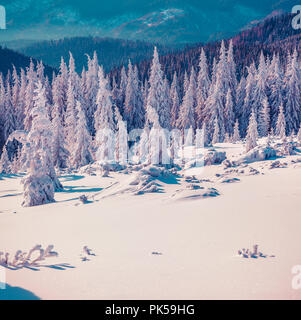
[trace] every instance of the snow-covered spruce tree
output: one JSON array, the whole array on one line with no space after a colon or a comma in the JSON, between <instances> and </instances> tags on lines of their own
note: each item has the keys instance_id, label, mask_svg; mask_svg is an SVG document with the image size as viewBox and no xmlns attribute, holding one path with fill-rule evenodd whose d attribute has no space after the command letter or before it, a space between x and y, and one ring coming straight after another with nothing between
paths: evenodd
<instances>
[{"instance_id":1,"label":"snow-covered spruce tree","mask_svg":"<svg viewBox=\"0 0 301 320\"><path fill-rule=\"evenodd\" d=\"M35 206L50 203L55 201L54 196L54 188L53 183L50 177L45 173L47 169L44 161L45 153L41 150L36 151L34 157L32 157L30 167L28 171L28 175L22 182L24 186L24 190L22 206L27 207Z\"/></svg>"},{"instance_id":2,"label":"snow-covered spruce tree","mask_svg":"<svg viewBox=\"0 0 301 320\"><path fill-rule=\"evenodd\" d=\"M127 165L128 155L128 140L127 127L126 122L124 122L118 108L115 108L115 115L117 126L117 130L115 144L115 158L117 163L123 166Z\"/></svg>"},{"instance_id":3,"label":"snow-covered spruce tree","mask_svg":"<svg viewBox=\"0 0 301 320\"><path fill-rule=\"evenodd\" d=\"M193 66L192 65L189 80L189 86L191 87L193 99L193 106L194 110L195 110L197 103L197 80L195 71Z\"/></svg>"},{"instance_id":4,"label":"snow-covered spruce tree","mask_svg":"<svg viewBox=\"0 0 301 320\"><path fill-rule=\"evenodd\" d=\"M179 88L178 84L177 75L175 71L173 78L170 91L171 104L171 124L173 128L175 128L177 123L177 120L179 112L180 105L179 94Z\"/></svg>"},{"instance_id":5,"label":"snow-covered spruce tree","mask_svg":"<svg viewBox=\"0 0 301 320\"><path fill-rule=\"evenodd\" d=\"M60 112L61 109L59 105L55 104L53 108L54 109L53 114L52 124L53 128L53 145L52 150L53 162L54 166L58 167L59 168L66 168L67 164L67 160L69 156L69 152L67 149L66 145L64 132L62 124L62 116Z\"/></svg>"},{"instance_id":6,"label":"snow-covered spruce tree","mask_svg":"<svg viewBox=\"0 0 301 320\"><path fill-rule=\"evenodd\" d=\"M222 94L220 88L219 82L219 78L217 78L214 87L212 94L209 94L207 101L206 99L205 108L206 117L205 119L206 125L208 129L208 134L211 140L213 136L216 128L216 121L218 122L219 132L219 142L224 140L225 132L225 126L224 128L225 123L224 108L222 100Z\"/></svg>"},{"instance_id":7,"label":"snow-covered spruce tree","mask_svg":"<svg viewBox=\"0 0 301 320\"><path fill-rule=\"evenodd\" d=\"M15 66L13 66L13 74L12 79L13 81L11 93L12 94L11 99L15 115L15 128L17 129L21 129L20 126L17 115L20 110L19 109L19 97L20 85L20 81Z\"/></svg>"},{"instance_id":8,"label":"snow-covered spruce tree","mask_svg":"<svg viewBox=\"0 0 301 320\"><path fill-rule=\"evenodd\" d=\"M30 167L28 171L28 174L23 181L24 187L24 200L22 204L24 206L33 206L48 203L54 201L54 190L61 190L62 186L56 176L51 155L52 143L52 126L46 111L46 104L45 89L40 81L38 81L37 86L34 92L34 106L31 112L32 124L30 131L28 134L28 140L30 144L30 153L28 156L30 159Z\"/></svg>"},{"instance_id":9,"label":"snow-covered spruce tree","mask_svg":"<svg viewBox=\"0 0 301 320\"><path fill-rule=\"evenodd\" d=\"M5 146L3 148L1 157L0 162L0 174L5 173L3 174L7 174L11 173L11 162L9 160L7 150Z\"/></svg>"},{"instance_id":10,"label":"snow-covered spruce tree","mask_svg":"<svg viewBox=\"0 0 301 320\"><path fill-rule=\"evenodd\" d=\"M210 81L209 77L207 59L203 48L202 48L200 57L199 66L199 70L197 80L197 91L196 96L197 100L196 111L196 115L198 123L198 127L201 127L202 124L204 119L204 106L205 102L208 97L210 86Z\"/></svg>"},{"instance_id":11,"label":"snow-covered spruce tree","mask_svg":"<svg viewBox=\"0 0 301 320\"><path fill-rule=\"evenodd\" d=\"M301 90L301 72L298 65L297 54L296 48L288 64L285 76L285 107L286 125L287 123L286 129L288 134L294 131L298 130L301 120L301 96L300 92Z\"/></svg>"},{"instance_id":12,"label":"snow-covered spruce tree","mask_svg":"<svg viewBox=\"0 0 301 320\"><path fill-rule=\"evenodd\" d=\"M151 113L153 113L149 110L153 107L158 114L159 118L159 123L161 127L169 130L171 126L170 105L168 102L168 98L166 95L167 91L165 87L166 83L164 81L158 54L156 46L154 49L154 54L150 73L149 84L149 88L146 109L146 121L152 125L154 121L150 117Z\"/></svg>"},{"instance_id":13,"label":"snow-covered spruce tree","mask_svg":"<svg viewBox=\"0 0 301 320\"><path fill-rule=\"evenodd\" d=\"M214 129L213 137L212 138L212 142L210 143L215 144L220 142L220 135L219 122L217 118L216 117L214 124L215 124Z\"/></svg>"},{"instance_id":14,"label":"snow-covered spruce tree","mask_svg":"<svg viewBox=\"0 0 301 320\"><path fill-rule=\"evenodd\" d=\"M225 129L227 134L228 132L228 135L232 135L233 131L234 123L235 119L234 108L232 97L231 89L229 87L226 98L225 113Z\"/></svg>"},{"instance_id":15,"label":"snow-covered spruce tree","mask_svg":"<svg viewBox=\"0 0 301 320\"><path fill-rule=\"evenodd\" d=\"M226 102L226 98L230 85L229 66L227 62L225 46L223 40L221 44L219 63L216 66L215 75L213 75L214 81L211 88L210 87L210 92L205 104L205 112L206 116L205 120L208 128L209 136L213 136L215 129L215 122L218 121L219 133L219 142L224 141L225 135L225 115L224 110Z\"/></svg>"},{"instance_id":16,"label":"snow-covered spruce tree","mask_svg":"<svg viewBox=\"0 0 301 320\"><path fill-rule=\"evenodd\" d=\"M195 122L194 109L194 82L192 78L191 80L193 81L190 81L189 86L184 96L182 105L180 107L179 116L177 122L177 128L181 129L184 132L185 129L189 129L191 126L194 130L196 126Z\"/></svg>"},{"instance_id":17,"label":"snow-covered spruce tree","mask_svg":"<svg viewBox=\"0 0 301 320\"><path fill-rule=\"evenodd\" d=\"M235 143L241 140L239 129L239 123L238 119L237 119L234 126L234 132L232 138L232 142Z\"/></svg>"},{"instance_id":18,"label":"snow-covered spruce tree","mask_svg":"<svg viewBox=\"0 0 301 320\"><path fill-rule=\"evenodd\" d=\"M260 136L262 137L266 137L268 135L270 127L270 109L269 105L268 98L265 96L263 100L261 110L260 108L259 122L258 124Z\"/></svg>"},{"instance_id":19,"label":"snow-covered spruce tree","mask_svg":"<svg viewBox=\"0 0 301 320\"><path fill-rule=\"evenodd\" d=\"M286 137L286 122L283 107L282 103L280 106L277 122L276 125L276 129L275 131L276 135L280 137L280 139L284 140Z\"/></svg>"},{"instance_id":20,"label":"snow-covered spruce tree","mask_svg":"<svg viewBox=\"0 0 301 320\"><path fill-rule=\"evenodd\" d=\"M229 76L229 87L231 91L233 104L233 105L235 109L235 101L237 87L238 85L236 71L236 65L234 59L233 47L233 43L232 40L230 40L227 55L228 70Z\"/></svg>"},{"instance_id":21,"label":"snow-covered spruce tree","mask_svg":"<svg viewBox=\"0 0 301 320\"><path fill-rule=\"evenodd\" d=\"M88 130L87 125L86 117L82 109L79 101L77 101L76 110L77 108L77 117L75 133L75 144L71 156L71 164L73 168L78 168L86 165L92 162L93 160L91 153L91 137Z\"/></svg>"},{"instance_id":22,"label":"snow-covered spruce tree","mask_svg":"<svg viewBox=\"0 0 301 320\"><path fill-rule=\"evenodd\" d=\"M19 168L18 157L16 153L12 160L11 165L11 171L13 174L17 174L19 172Z\"/></svg>"},{"instance_id":23,"label":"snow-covered spruce tree","mask_svg":"<svg viewBox=\"0 0 301 320\"><path fill-rule=\"evenodd\" d=\"M72 150L74 147L75 139L76 117L76 101L75 97L74 88L72 84L71 78L69 78L68 83L67 102L67 106L65 114L65 121L64 125L65 137L66 145L67 143L69 153L71 154Z\"/></svg>"},{"instance_id":24,"label":"snow-covered spruce tree","mask_svg":"<svg viewBox=\"0 0 301 320\"><path fill-rule=\"evenodd\" d=\"M88 55L88 69L86 73L86 77L85 84L82 85L83 92L86 108L85 107L88 127L90 134L95 135L95 130L93 122L95 110L97 109L96 100L98 89L98 82L99 84L98 73L99 69L98 60L96 52L95 52L92 60Z\"/></svg>"},{"instance_id":25,"label":"snow-covered spruce tree","mask_svg":"<svg viewBox=\"0 0 301 320\"><path fill-rule=\"evenodd\" d=\"M278 111L283 100L283 73L280 66L280 62L279 55L274 54L273 57L271 64L268 71L267 84L268 97L270 104L271 109L270 114L271 112L271 128L275 128L276 127Z\"/></svg>"},{"instance_id":26,"label":"snow-covered spruce tree","mask_svg":"<svg viewBox=\"0 0 301 320\"><path fill-rule=\"evenodd\" d=\"M260 127L260 119L261 111L263 104L264 101L266 97L266 80L267 76L266 71L266 66L264 57L262 51L260 57L260 62L258 68L256 76L256 83L255 85L253 99L250 106L254 110L255 110L257 117L257 121Z\"/></svg>"},{"instance_id":27,"label":"snow-covered spruce tree","mask_svg":"<svg viewBox=\"0 0 301 320\"><path fill-rule=\"evenodd\" d=\"M16 107L16 126L17 130L23 130L24 128L24 120L25 114L24 116L25 104L24 99L26 92L27 82L25 72L22 68L20 74L20 81L19 79L20 85L19 83L18 99Z\"/></svg>"},{"instance_id":28,"label":"snow-covered spruce tree","mask_svg":"<svg viewBox=\"0 0 301 320\"><path fill-rule=\"evenodd\" d=\"M98 75L99 83L99 87L96 100L97 109L94 115L94 120L96 132L100 129L109 129L114 130L113 110L112 99L112 93L110 89L108 81L104 74L102 66L99 69Z\"/></svg>"},{"instance_id":29,"label":"snow-covered spruce tree","mask_svg":"<svg viewBox=\"0 0 301 320\"><path fill-rule=\"evenodd\" d=\"M114 118L113 117L112 94L109 86L108 81L104 74L102 67L99 67L99 88L96 101L97 105L97 109L95 113L95 120L96 138L96 142L97 148L96 157L100 164L103 165L110 163L115 162L115 156L114 152L115 148L115 138L114 134L115 130Z\"/></svg>"},{"instance_id":30,"label":"snow-covered spruce tree","mask_svg":"<svg viewBox=\"0 0 301 320\"><path fill-rule=\"evenodd\" d=\"M31 111L32 110L34 106L34 102L33 98L34 96L35 84L37 80L37 76L34 69L34 65L31 59L29 68L27 68L27 75L26 73L27 80L27 84L25 96L25 113L24 126L26 131L29 131L31 127L32 122L32 118Z\"/></svg>"},{"instance_id":31,"label":"snow-covered spruce tree","mask_svg":"<svg viewBox=\"0 0 301 320\"><path fill-rule=\"evenodd\" d=\"M254 99L254 95L256 83L256 68L254 62L246 69L248 70L248 74L246 79L245 90L245 96L244 101L241 112L240 121L240 131L243 138L246 134L250 117L252 108L252 106Z\"/></svg>"},{"instance_id":32,"label":"snow-covered spruce tree","mask_svg":"<svg viewBox=\"0 0 301 320\"><path fill-rule=\"evenodd\" d=\"M246 152L248 152L257 146L258 133L257 126L256 113L254 109L253 109L250 117L249 124L247 132L246 141Z\"/></svg>"},{"instance_id":33,"label":"snow-covered spruce tree","mask_svg":"<svg viewBox=\"0 0 301 320\"><path fill-rule=\"evenodd\" d=\"M185 70L183 82L183 88L182 97L184 97L185 93L186 92L187 92L189 85L189 78L186 70Z\"/></svg>"},{"instance_id":34,"label":"snow-covered spruce tree","mask_svg":"<svg viewBox=\"0 0 301 320\"><path fill-rule=\"evenodd\" d=\"M5 112L4 117L4 137L5 141L6 141L10 134L16 130L16 123L15 110L13 106L11 92L10 82L10 78L9 73L7 78L6 85L6 91L4 103Z\"/></svg>"},{"instance_id":35,"label":"snow-covered spruce tree","mask_svg":"<svg viewBox=\"0 0 301 320\"><path fill-rule=\"evenodd\" d=\"M246 96L246 80L244 76L242 76L239 83L237 87L236 94L236 100L235 113L236 117L240 120L242 116L244 103L244 100Z\"/></svg>"},{"instance_id":36,"label":"snow-covered spruce tree","mask_svg":"<svg viewBox=\"0 0 301 320\"><path fill-rule=\"evenodd\" d=\"M145 117L143 105L142 94L140 90L138 75L138 71L136 67L134 69L132 66L131 61L129 61L128 68L128 77L125 97L124 114L124 118L127 123L127 128L128 126L129 131L133 129L143 128L144 124L144 117Z\"/></svg>"},{"instance_id":37,"label":"snow-covered spruce tree","mask_svg":"<svg viewBox=\"0 0 301 320\"><path fill-rule=\"evenodd\" d=\"M118 102L117 105L121 114L122 116L124 112L125 97L126 95L127 82L129 80L127 79L127 75L124 65L121 70L120 81L119 90L119 94L117 102Z\"/></svg>"}]
</instances>

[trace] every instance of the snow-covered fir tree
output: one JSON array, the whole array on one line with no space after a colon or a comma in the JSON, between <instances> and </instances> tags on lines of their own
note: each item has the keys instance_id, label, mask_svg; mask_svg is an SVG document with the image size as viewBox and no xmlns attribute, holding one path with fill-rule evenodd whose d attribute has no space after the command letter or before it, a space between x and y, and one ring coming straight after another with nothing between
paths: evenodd
<instances>
[{"instance_id":1,"label":"snow-covered fir tree","mask_svg":"<svg viewBox=\"0 0 301 320\"><path fill-rule=\"evenodd\" d=\"M69 78L68 83L67 102L67 106L65 114L64 128L65 132L65 138L68 148L70 154L74 146L75 140L76 117L76 102L74 89L71 78Z\"/></svg>"},{"instance_id":2,"label":"snow-covered fir tree","mask_svg":"<svg viewBox=\"0 0 301 320\"><path fill-rule=\"evenodd\" d=\"M220 134L219 123L218 118L216 118L214 124L214 131L211 144L215 144L220 142Z\"/></svg>"},{"instance_id":3,"label":"snow-covered fir tree","mask_svg":"<svg viewBox=\"0 0 301 320\"><path fill-rule=\"evenodd\" d=\"M275 134L281 138L281 139L285 139L286 137L286 121L284 112L283 107L283 105L280 105L280 108L277 121L276 126Z\"/></svg>"},{"instance_id":4,"label":"snow-covered fir tree","mask_svg":"<svg viewBox=\"0 0 301 320\"><path fill-rule=\"evenodd\" d=\"M29 131L31 127L32 122L32 118L31 111L33 109L34 103L34 99L33 101L35 86L37 77L34 69L34 65L32 61L33 60L31 60L29 68L27 68L27 74L26 72L27 81L27 85L25 95L25 112L24 126L26 131Z\"/></svg>"},{"instance_id":5,"label":"snow-covered fir tree","mask_svg":"<svg viewBox=\"0 0 301 320\"><path fill-rule=\"evenodd\" d=\"M270 108L268 100L269 99L265 96L263 99L262 103L262 107L260 108L259 123L258 122L259 133L261 137L265 137L268 136L269 131L270 127Z\"/></svg>"},{"instance_id":6,"label":"snow-covered fir tree","mask_svg":"<svg viewBox=\"0 0 301 320\"><path fill-rule=\"evenodd\" d=\"M146 111L147 122L152 125L154 121L151 117L152 114L151 109L152 108L158 113L159 119L159 123L161 127L169 130L171 126L170 105L168 102L168 97L166 96L166 92L165 83L163 78L163 74L159 60L158 52L156 46L154 49L154 54L150 73L149 84L148 96L147 100Z\"/></svg>"},{"instance_id":7,"label":"snow-covered fir tree","mask_svg":"<svg viewBox=\"0 0 301 320\"><path fill-rule=\"evenodd\" d=\"M233 131L234 124L235 118L234 107L232 95L231 90L229 87L226 98L225 113L225 129L227 134L228 132L228 135L232 135Z\"/></svg>"},{"instance_id":8,"label":"snow-covered fir tree","mask_svg":"<svg viewBox=\"0 0 301 320\"><path fill-rule=\"evenodd\" d=\"M191 126L194 130L196 126L195 117L194 110L195 112L194 105L195 101L194 97L195 93L195 87L194 89L195 84L193 78L194 76L192 72L191 76L191 80L188 88L183 99L183 103L180 107L179 116L177 122L177 127L183 131L190 128Z\"/></svg>"},{"instance_id":9,"label":"snow-covered fir tree","mask_svg":"<svg viewBox=\"0 0 301 320\"><path fill-rule=\"evenodd\" d=\"M250 117L249 124L247 132L246 141L246 152L248 152L257 146L258 133L256 115L256 111L253 109Z\"/></svg>"},{"instance_id":10,"label":"snow-covered fir tree","mask_svg":"<svg viewBox=\"0 0 301 320\"><path fill-rule=\"evenodd\" d=\"M4 145L2 152L2 154L0 160L0 174L7 174L11 173L11 163L8 157L8 155L6 147Z\"/></svg>"},{"instance_id":11,"label":"snow-covered fir tree","mask_svg":"<svg viewBox=\"0 0 301 320\"><path fill-rule=\"evenodd\" d=\"M275 128L276 126L278 111L283 101L283 73L280 66L280 60L279 55L274 54L273 57L271 64L269 68L267 80L267 85L268 97L270 105L271 111L270 109L271 119L271 128Z\"/></svg>"},{"instance_id":12,"label":"snow-covered fir tree","mask_svg":"<svg viewBox=\"0 0 301 320\"><path fill-rule=\"evenodd\" d=\"M177 124L177 121L179 113L180 104L179 95L179 91L177 75L178 74L174 73L173 80L171 86L170 92L171 104L171 124L173 128L175 128Z\"/></svg>"},{"instance_id":13,"label":"snow-covered fir tree","mask_svg":"<svg viewBox=\"0 0 301 320\"><path fill-rule=\"evenodd\" d=\"M78 168L86 165L92 162L93 160L91 153L91 138L90 134L88 130L86 118L85 114L82 109L79 101L77 101L76 109L77 111L77 118L75 132L75 143L72 151L71 158L71 164L73 168Z\"/></svg>"},{"instance_id":14,"label":"snow-covered fir tree","mask_svg":"<svg viewBox=\"0 0 301 320\"><path fill-rule=\"evenodd\" d=\"M128 68L128 75L126 91L125 95L124 114L124 118L127 123L128 130L141 128L145 127L144 126L145 111L143 105L143 101L142 94L140 90L137 68L132 66L131 61L129 61Z\"/></svg>"},{"instance_id":15,"label":"snow-covered fir tree","mask_svg":"<svg viewBox=\"0 0 301 320\"><path fill-rule=\"evenodd\" d=\"M52 155L51 156L52 142L52 126L46 111L46 104L45 89L39 80L33 94L34 106L31 112L32 120L31 128L28 134L28 140L30 144L30 153L28 156L30 159L30 167L28 170L28 174L23 181L24 187L24 199L22 205L25 206L33 206L48 203L54 201L54 191L62 189L62 186L57 177L54 169Z\"/></svg>"},{"instance_id":16,"label":"snow-covered fir tree","mask_svg":"<svg viewBox=\"0 0 301 320\"><path fill-rule=\"evenodd\" d=\"M210 86L210 81L209 77L207 59L203 48L202 48L200 57L199 66L199 70L197 80L197 92L196 96L197 100L196 111L196 115L198 123L198 127L200 127L203 122L204 118L204 106L206 101L208 97Z\"/></svg>"},{"instance_id":17,"label":"snow-covered fir tree","mask_svg":"<svg viewBox=\"0 0 301 320\"><path fill-rule=\"evenodd\" d=\"M237 119L234 126L234 130L232 138L232 142L235 143L241 140L239 128L239 123L238 119Z\"/></svg>"},{"instance_id":18,"label":"snow-covered fir tree","mask_svg":"<svg viewBox=\"0 0 301 320\"><path fill-rule=\"evenodd\" d=\"M301 73L297 58L297 52L295 48L291 59L288 64L285 76L285 112L287 127L286 127L288 135L289 134L294 131L298 130L301 120L301 77Z\"/></svg>"},{"instance_id":19,"label":"snow-covered fir tree","mask_svg":"<svg viewBox=\"0 0 301 320\"><path fill-rule=\"evenodd\" d=\"M115 128L113 114L112 93L109 86L108 79L105 77L104 72L102 67L100 67L98 74L99 83L99 87L96 100L97 109L94 115L94 120L96 132L100 129L107 129L114 130Z\"/></svg>"},{"instance_id":20,"label":"snow-covered fir tree","mask_svg":"<svg viewBox=\"0 0 301 320\"><path fill-rule=\"evenodd\" d=\"M118 108L115 109L115 114L117 126L117 130L115 142L115 158L117 163L123 166L127 165L128 155L128 144L127 125L125 121L124 122Z\"/></svg>"},{"instance_id":21,"label":"snow-covered fir tree","mask_svg":"<svg viewBox=\"0 0 301 320\"><path fill-rule=\"evenodd\" d=\"M67 166L67 160L69 157L69 152L66 145L65 136L62 123L62 115L60 111L60 106L55 104L53 108L54 109L53 114L52 124L53 128L53 143L52 150L53 162L54 166L58 167L59 168L66 168Z\"/></svg>"}]
</instances>

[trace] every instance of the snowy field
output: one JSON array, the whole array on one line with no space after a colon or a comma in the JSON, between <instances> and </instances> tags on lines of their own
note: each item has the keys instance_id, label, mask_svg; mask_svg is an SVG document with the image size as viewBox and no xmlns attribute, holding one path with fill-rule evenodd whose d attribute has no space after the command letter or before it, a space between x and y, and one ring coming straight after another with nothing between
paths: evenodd
<instances>
[{"instance_id":1,"label":"snowy field","mask_svg":"<svg viewBox=\"0 0 301 320\"><path fill-rule=\"evenodd\" d=\"M301 187L301 153L282 158L243 164L228 169L222 164L184 170L168 175L154 175L152 182L153 192L139 192L136 180L141 178L138 171L110 172L107 178L97 171L91 175L81 171L70 174L64 174L59 178L65 190L55 194L56 203L28 208L21 207L22 195L21 175L0 176L0 250L14 255L17 250L28 251L38 243L45 247L52 244L59 256L47 258L36 265L16 269L5 267L7 290L0 290L0 299L26 298L31 299L276 299L301 299L301 290L292 289L292 266L301 265L301 211L300 207ZM241 144L217 144L214 149L226 152L228 160L238 159L243 151ZM252 248L256 243L263 254L255 258L244 258L238 255L238 249ZM88 196L88 203L84 204L78 200L82 194Z\"/></svg>"}]
</instances>

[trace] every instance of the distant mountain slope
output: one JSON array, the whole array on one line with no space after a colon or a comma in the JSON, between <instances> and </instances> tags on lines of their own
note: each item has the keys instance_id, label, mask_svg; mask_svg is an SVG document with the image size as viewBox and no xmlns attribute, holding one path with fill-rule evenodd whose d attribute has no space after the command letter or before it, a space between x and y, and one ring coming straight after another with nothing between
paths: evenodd
<instances>
[{"instance_id":1,"label":"distant mountain slope","mask_svg":"<svg viewBox=\"0 0 301 320\"><path fill-rule=\"evenodd\" d=\"M287 49L292 50L295 46L299 52L299 58L301 55L301 30L294 30L291 25L293 14L283 14L267 18L250 29L241 32L232 38L234 46L234 55L239 70L246 71L245 67L250 65L253 61L257 62L261 51L266 55L272 55L273 52L278 52L282 59L286 58ZM185 68L188 72L192 66L196 69L198 68L199 56L203 47L210 63L208 64L212 65L213 58L219 56L220 45L220 41L204 44L196 44L177 52L165 55L160 51L160 61L167 76L171 81L174 71L178 74L181 82L183 82ZM139 71L142 79L146 78L148 74L151 60L149 59L139 63ZM116 68L111 72L119 80L120 69Z\"/></svg>"},{"instance_id":2,"label":"distant mountain slope","mask_svg":"<svg viewBox=\"0 0 301 320\"><path fill-rule=\"evenodd\" d=\"M16 68L18 72L20 68L26 69L29 66L30 62L30 57L24 55L9 49L0 47L0 72L4 75L6 75L8 71L13 69L13 64ZM45 74L50 78L52 77L52 73L56 70L46 65L45 66ZM34 58L33 61L36 64L37 61Z\"/></svg>"},{"instance_id":3,"label":"distant mountain slope","mask_svg":"<svg viewBox=\"0 0 301 320\"><path fill-rule=\"evenodd\" d=\"M71 51L75 59L77 71L81 72L82 68L87 65L87 59L86 54L93 56L93 52L96 51L98 55L99 62L103 65L106 71L110 71L114 67L119 67L120 65L127 64L129 59L136 63L151 57L152 56L154 44L142 41L132 41L108 38L84 37L77 37L75 38L67 38L60 40L47 41L39 42L18 50L26 55L31 56L52 66L58 68L60 64L61 57L62 55L67 62L69 59L69 51ZM165 54L171 51L171 48L159 45L160 52Z\"/></svg>"}]
</instances>

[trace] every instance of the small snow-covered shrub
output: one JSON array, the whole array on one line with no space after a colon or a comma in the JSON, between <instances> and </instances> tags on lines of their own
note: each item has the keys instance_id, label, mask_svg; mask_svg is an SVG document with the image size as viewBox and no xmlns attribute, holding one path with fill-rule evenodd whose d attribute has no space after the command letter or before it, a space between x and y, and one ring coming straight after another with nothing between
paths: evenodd
<instances>
[{"instance_id":1,"label":"small snow-covered shrub","mask_svg":"<svg viewBox=\"0 0 301 320\"><path fill-rule=\"evenodd\" d=\"M6 253L0 252L0 265L8 267L22 268L26 266L37 266L39 262L44 261L46 258L59 256L57 252L53 251L54 246L53 245L49 245L46 249L43 249L41 245L35 245L28 253L20 250L18 250L15 254L15 255L10 258L10 254Z\"/></svg>"},{"instance_id":2,"label":"small snow-covered shrub","mask_svg":"<svg viewBox=\"0 0 301 320\"><path fill-rule=\"evenodd\" d=\"M204 165L208 165L221 164L226 158L226 152L218 151L211 149L204 156Z\"/></svg>"},{"instance_id":3,"label":"small snow-covered shrub","mask_svg":"<svg viewBox=\"0 0 301 320\"><path fill-rule=\"evenodd\" d=\"M250 249L246 249L244 248L240 250L238 250L238 255L244 258L256 258L254 259L261 258L265 258L269 256L258 251L259 246L256 244L254 245L253 246L253 251ZM270 255L269 257L275 257L274 255Z\"/></svg>"},{"instance_id":4,"label":"small snow-covered shrub","mask_svg":"<svg viewBox=\"0 0 301 320\"><path fill-rule=\"evenodd\" d=\"M79 198L80 202L84 204L86 204L88 201L88 199L86 195L81 195Z\"/></svg>"}]
</instances>

